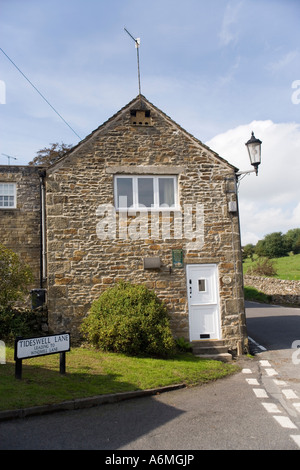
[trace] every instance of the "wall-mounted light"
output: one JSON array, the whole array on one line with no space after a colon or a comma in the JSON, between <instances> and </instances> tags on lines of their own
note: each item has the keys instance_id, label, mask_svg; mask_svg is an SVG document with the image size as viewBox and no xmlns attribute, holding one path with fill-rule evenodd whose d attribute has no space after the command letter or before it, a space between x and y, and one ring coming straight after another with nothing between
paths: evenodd
<instances>
[{"instance_id":1,"label":"wall-mounted light","mask_svg":"<svg viewBox=\"0 0 300 470\"><path fill-rule=\"evenodd\" d=\"M261 141L254 136L254 132L252 132L251 138L246 143L247 148L251 165L254 167L254 170L244 171L239 171L235 174L239 176L243 174L248 174L254 172L258 175L258 167L261 163L261 147L262 141Z\"/></svg>"}]
</instances>

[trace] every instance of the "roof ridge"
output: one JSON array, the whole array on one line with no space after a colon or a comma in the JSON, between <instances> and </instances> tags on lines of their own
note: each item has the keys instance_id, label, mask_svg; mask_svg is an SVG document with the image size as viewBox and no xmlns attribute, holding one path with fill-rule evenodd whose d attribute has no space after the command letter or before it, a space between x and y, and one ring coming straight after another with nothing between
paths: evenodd
<instances>
[{"instance_id":1,"label":"roof ridge","mask_svg":"<svg viewBox=\"0 0 300 470\"><path fill-rule=\"evenodd\" d=\"M71 153L87 141L98 131L103 127L113 120L116 116L125 111L125 109L131 106L135 101L141 97L148 101L143 95L137 95L136 97L124 106L91 132L83 139L76 144L76 145L71 148L64 154L47 168L47 170L51 169L54 167L63 160Z\"/></svg>"},{"instance_id":2,"label":"roof ridge","mask_svg":"<svg viewBox=\"0 0 300 470\"><path fill-rule=\"evenodd\" d=\"M119 115L123 113L129 108L133 106L136 101L137 103L139 99L144 104L146 103L160 114L169 121L169 123L178 128L182 132L196 143L209 151L213 153L214 156L222 162L231 167L236 171L239 169L237 168L201 141L182 127L169 116L164 112L152 103L143 95L139 94L133 99L95 129L83 139L70 149L66 153L47 168L47 171L52 170L68 156L78 148L89 140L98 132L103 128L104 128L111 122Z\"/></svg>"}]
</instances>

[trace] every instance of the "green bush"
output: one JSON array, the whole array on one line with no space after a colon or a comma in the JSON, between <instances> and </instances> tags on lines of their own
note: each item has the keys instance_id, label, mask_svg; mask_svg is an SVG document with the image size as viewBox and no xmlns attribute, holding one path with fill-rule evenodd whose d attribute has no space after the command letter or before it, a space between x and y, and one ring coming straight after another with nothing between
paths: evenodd
<instances>
[{"instance_id":1,"label":"green bush","mask_svg":"<svg viewBox=\"0 0 300 470\"><path fill-rule=\"evenodd\" d=\"M81 330L88 342L102 350L135 355L145 355L165 357L173 353L175 345L171 332L166 308L153 291L149 290L146 286L127 283L121 281L112 288L106 290L92 305L89 314L82 323Z\"/></svg>"},{"instance_id":2,"label":"green bush","mask_svg":"<svg viewBox=\"0 0 300 470\"><path fill-rule=\"evenodd\" d=\"M28 292L28 287L33 281L33 276L29 267L25 264L22 261L18 255L0 243L0 308L5 309L14 302L22 299Z\"/></svg>"},{"instance_id":3,"label":"green bush","mask_svg":"<svg viewBox=\"0 0 300 470\"><path fill-rule=\"evenodd\" d=\"M192 345L182 337L180 337L176 339L176 346L178 350L178 351L183 352L192 352Z\"/></svg>"},{"instance_id":4,"label":"green bush","mask_svg":"<svg viewBox=\"0 0 300 470\"><path fill-rule=\"evenodd\" d=\"M248 269L247 274L249 275L266 276L270 277L278 275L277 274L277 272L274 266L274 261L270 259L261 257L263 258L259 258L257 262Z\"/></svg>"},{"instance_id":5,"label":"green bush","mask_svg":"<svg viewBox=\"0 0 300 470\"><path fill-rule=\"evenodd\" d=\"M38 316L44 314L38 311L33 311L29 309L7 308L0 308L0 339L9 342L13 341L17 336L32 336L40 333L37 328L38 324Z\"/></svg>"}]
</instances>

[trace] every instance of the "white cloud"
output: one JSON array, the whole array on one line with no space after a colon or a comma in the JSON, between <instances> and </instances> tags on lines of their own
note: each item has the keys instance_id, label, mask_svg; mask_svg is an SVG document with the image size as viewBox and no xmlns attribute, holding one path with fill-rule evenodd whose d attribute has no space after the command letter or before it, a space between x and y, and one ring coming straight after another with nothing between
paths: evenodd
<instances>
[{"instance_id":1,"label":"white cloud","mask_svg":"<svg viewBox=\"0 0 300 470\"><path fill-rule=\"evenodd\" d=\"M267 64L266 68L272 72L279 72L283 70L287 67L292 63L296 61L298 62L299 60L299 52L296 50L292 51L290 51L286 53L286 54L275 61L271 62L272 63Z\"/></svg>"},{"instance_id":2,"label":"white cloud","mask_svg":"<svg viewBox=\"0 0 300 470\"><path fill-rule=\"evenodd\" d=\"M290 229L300 227L300 202L293 207L284 207L264 206L263 203L259 206L254 203L249 202L245 201L240 201L240 216L242 232L242 244L244 245L248 243L255 243L269 233L276 232L286 233Z\"/></svg>"},{"instance_id":3,"label":"white cloud","mask_svg":"<svg viewBox=\"0 0 300 470\"><path fill-rule=\"evenodd\" d=\"M227 46L231 43L236 41L238 37L238 32L236 29L236 25L238 22L238 14L243 2L228 2L223 19L222 24L221 30L219 35L221 46Z\"/></svg>"},{"instance_id":4,"label":"white cloud","mask_svg":"<svg viewBox=\"0 0 300 470\"><path fill-rule=\"evenodd\" d=\"M259 175L251 174L240 180L239 193L242 240L243 244L250 242L254 243L268 233L279 231L285 232L291 228L300 227L300 194L299 185L300 163L300 125L295 123L287 123L275 124L270 120L265 121L254 121L249 124L239 126L215 137L206 144L241 170L252 170L244 143L251 137L251 130L262 142L262 162L259 168Z\"/></svg>"}]
</instances>

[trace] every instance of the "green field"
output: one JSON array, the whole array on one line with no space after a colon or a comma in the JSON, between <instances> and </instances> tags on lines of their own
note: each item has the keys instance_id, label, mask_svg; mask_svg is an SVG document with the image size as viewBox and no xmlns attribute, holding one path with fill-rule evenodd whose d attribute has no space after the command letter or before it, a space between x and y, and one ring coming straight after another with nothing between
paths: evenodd
<instances>
[{"instance_id":1,"label":"green field","mask_svg":"<svg viewBox=\"0 0 300 470\"><path fill-rule=\"evenodd\" d=\"M276 278L290 280L300 280L300 254L292 255L285 257L278 258L274 259L274 266L277 272ZM249 258L243 262L244 274L247 274L248 269L255 264L255 255L253 261Z\"/></svg>"}]
</instances>

